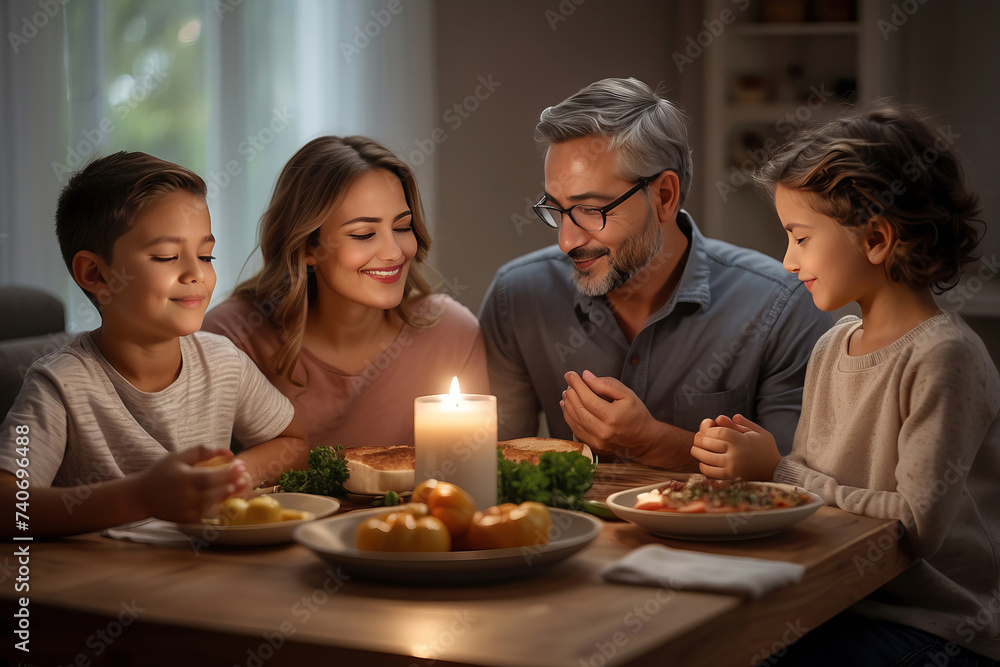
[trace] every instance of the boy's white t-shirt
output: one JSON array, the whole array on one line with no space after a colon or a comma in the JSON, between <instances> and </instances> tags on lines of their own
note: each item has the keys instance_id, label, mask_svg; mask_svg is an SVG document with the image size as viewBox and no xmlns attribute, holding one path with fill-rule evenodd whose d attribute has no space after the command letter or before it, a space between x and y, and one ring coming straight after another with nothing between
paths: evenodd
<instances>
[{"instance_id":1,"label":"boy's white t-shirt","mask_svg":"<svg viewBox=\"0 0 1000 667\"><path fill-rule=\"evenodd\" d=\"M295 411L287 398L274 388L251 360L223 336L201 332L180 338L182 365L178 378L168 387L152 394L136 389L110 365L88 332L76 337L63 348L35 362L27 372L23 387L0 430L0 468L15 474L26 450L18 446L17 436L27 428L27 460L31 486L75 486L113 479L145 470L167 453L202 445L213 448L229 448L232 435L248 447L277 437L290 423Z\"/></svg>"}]
</instances>

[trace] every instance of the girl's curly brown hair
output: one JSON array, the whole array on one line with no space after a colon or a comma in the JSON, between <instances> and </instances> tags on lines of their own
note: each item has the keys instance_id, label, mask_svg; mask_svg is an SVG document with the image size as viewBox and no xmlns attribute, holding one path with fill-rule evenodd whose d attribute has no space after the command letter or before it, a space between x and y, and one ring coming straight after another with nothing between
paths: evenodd
<instances>
[{"instance_id":1,"label":"girl's curly brown hair","mask_svg":"<svg viewBox=\"0 0 1000 667\"><path fill-rule=\"evenodd\" d=\"M938 295L956 286L962 266L975 258L971 254L981 238L973 223L984 227L978 195L965 187L964 171L952 148L956 136L949 129L939 128L917 109L883 103L876 109L802 129L774 151L755 173L755 181L773 197L776 185L816 193L817 210L846 226L864 228L872 218L880 217L889 223L896 237L884 266L889 278L916 288L929 287Z\"/></svg>"}]
</instances>

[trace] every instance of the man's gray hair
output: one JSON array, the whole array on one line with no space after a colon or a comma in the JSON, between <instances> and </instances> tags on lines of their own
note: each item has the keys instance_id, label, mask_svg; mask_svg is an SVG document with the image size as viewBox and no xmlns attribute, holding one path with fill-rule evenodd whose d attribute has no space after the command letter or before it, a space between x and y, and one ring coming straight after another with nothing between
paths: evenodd
<instances>
[{"instance_id":1,"label":"man's gray hair","mask_svg":"<svg viewBox=\"0 0 1000 667\"><path fill-rule=\"evenodd\" d=\"M619 174L626 180L634 181L655 176L668 169L678 175L680 191L678 208L683 205L690 187L692 172L691 152L687 140L686 118L678 108L637 79L607 78L589 85L560 103L542 111L535 133L536 140L546 145L583 137L604 135L610 137L610 148L619 148Z\"/></svg>"}]
</instances>

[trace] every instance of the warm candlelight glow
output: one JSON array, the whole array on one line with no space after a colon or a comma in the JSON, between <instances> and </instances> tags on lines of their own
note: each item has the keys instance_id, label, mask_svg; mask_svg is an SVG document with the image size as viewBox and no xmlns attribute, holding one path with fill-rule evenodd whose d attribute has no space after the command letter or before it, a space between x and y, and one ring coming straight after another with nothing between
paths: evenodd
<instances>
[{"instance_id":1,"label":"warm candlelight glow","mask_svg":"<svg viewBox=\"0 0 1000 667\"><path fill-rule=\"evenodd\" d=\"M453 377L449 394L417 397L414 402L415 477L416 483L431 478L455 483L473 496L479 509L484 509L497 503L497 409L496 396L461 394L458 378Z\"/></svg>"}]
</instances>

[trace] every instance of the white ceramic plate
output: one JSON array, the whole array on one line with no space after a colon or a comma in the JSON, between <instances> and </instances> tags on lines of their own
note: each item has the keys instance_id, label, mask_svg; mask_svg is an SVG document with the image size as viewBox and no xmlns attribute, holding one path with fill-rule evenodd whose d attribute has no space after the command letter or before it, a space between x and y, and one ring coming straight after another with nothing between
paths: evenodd
<instances>
[{"instance_id":1,"label":"white ceramic plate","mask_svg":"<svg viewBox=\"0 0 1000 667\"><path fill-rule=\"evenodd\" d=\"M592 516L574 511L550 508L552 516L551 543L542 546L473 551L460 551L437 553L410 553L362 551L355 547L355 534L359 525L370 516L387 512L385 507L369 510L362 510L302 525L294 531L294 539L330 563L341 566L351 573L367 577L410 583L465 583L493 581L528 576L544 571L585 547L598 536L602 528L602 521Z\"/></svg>"},{"instance_id":2,"label":"white ceramic plate","mask_svg":"<svg viewBox=\"0 0 1000 667\"><path fill-rule=\"evenodd\" d=\"M819 496L790 485L771 483L760 483L765 485L808 493L812 501L798 507L716 514L706 513L694 514L634 509L638 494L662 487L663 482L612 494L606 501L609 508L618 516L660 536L679 539L698 540L750 539L774 534L808 517L824 504Z\"/></svg>"},{"instance_id":3,"label":"white ceramic plate","mask_svg":"<svg viewBox=\"0 0 1000 667\"><path fill-rule=\"evenodd\" d=\"M384 498L386 494L364 494L345 491L344 496L346 499L359 504L369 504L376 500ZM400 498L400 504L404 504L408 502L412 495L412 490L397 493Z\"/></svg>"},{"instance_id":4,"label":"white ceramic plate","mask_svg":"<svg viewBox=\"0 0 1000 667\"><path fill-rule=\"evenodd\" d=\"M270 495L280 503L283 508L308 512L309 516L305 519L265 524L234 526L221 526L208 523L188 524L178 524L178 529L187 534L199 538L210 545L229 546L259 546L291 542L293 531L298 527L320 518L333 514L339 510L340 504L337 500L324 496L299 493L275 493Z\"/></svg>"}]
</instances>

